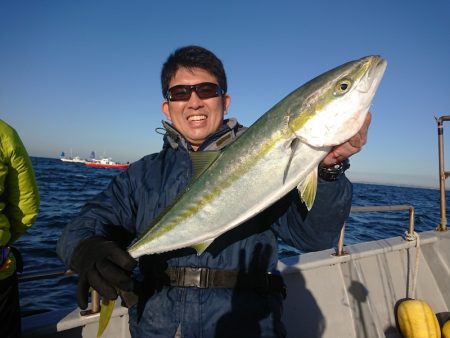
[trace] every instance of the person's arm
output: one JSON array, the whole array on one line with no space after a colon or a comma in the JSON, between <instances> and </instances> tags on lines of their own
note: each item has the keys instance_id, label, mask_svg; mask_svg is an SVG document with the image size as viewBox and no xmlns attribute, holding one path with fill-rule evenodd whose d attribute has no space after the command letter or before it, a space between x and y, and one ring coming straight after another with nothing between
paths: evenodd
<instances>
[{"instance_id":1,"label":"person's arm","mask_svg":"<svg viewBox=\"0 0 450 338\"><path fill-rule=\"evenodd\" d=\"M123 172L112 180L106 190L100 193L91 200L86 203L79 215L69 222L65 227L60 237L57 242L56 251L61 260L69 267L71 262L72 254L74 250L80 242L94 236L101 236L115 241L120 242L124 239L130 241L134 233L134 227L135 219L133 211L132 199L130 197L131 186L127 172ZM125 247L129 243L123 243L120 247Z\"/></svg>"},{"instance_id":2,"label":"person's arm","mask_svg":"<svg viewBox=\"0 0 450 338\"><path fill-rule=\"evenodd\" d=\"M67 225L57 243L57 254L69 268L78 273L79 277L77 289L77 301L81 309L87 308L90 285L106 299L117 299L117 288L127 291L133 291L134 283L131 277L131 273L137 263L124 249L134 236L134 228L135 220L131 195L131 185L127 171L120 175L115 177L106 190L87 203L78 217Z\"/></svg>"},{"instance_id":3,"label":"person's arm","mask_svg":"<svg viewBox=\"0 0 450 338\"><path fill-rule=\"evenodd\" d=\"M15 130L4 122L0 120L0 207L0 246L9 245L13 243L30 228L37 218L39 207L40 198L35 176L30 158L19 136Z\"/></svg>"},{"instance_id":4,"label":"person's arm","mask_svg":"<svg viewBox=\"0 0 450 338\"><path fill-rule=\"evenodd\" d=\"M331 248L336 244L340 231L350 212L352 197L352 185L343 173L334 181L326 181L319 178L316 197L313 205L309 213L306 207L301 201L297 191L290 192L291 203L286 213L283 214L274 226L274 230L277 232L278 236L288 244L303 251L316 251Z\"/></svg>"}]
</instances>

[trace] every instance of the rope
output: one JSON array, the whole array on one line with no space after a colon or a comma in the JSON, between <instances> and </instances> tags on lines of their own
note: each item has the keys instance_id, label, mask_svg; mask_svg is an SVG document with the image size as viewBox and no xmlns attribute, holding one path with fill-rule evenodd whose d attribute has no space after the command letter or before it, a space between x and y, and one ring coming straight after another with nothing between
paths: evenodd
<instances>
[{"instance_id":1,"label":"rope","mask_svg":"<svg viewBox=\"0 0 450 338\"><path fill-rule=\"evenodd\" d=\"M408 293L407 297L415 299L415 294L417 282L417 278L419 266L420 243L420 238L418 234L414 231L411 235L410 233L406 231L405 234L405 240L410 241L416 241L416 251L415 264L413 274L413 276L412 286L409 291L408 289ZM409 271L408 274L409 276Z\"/></svg>"}]
</instances>

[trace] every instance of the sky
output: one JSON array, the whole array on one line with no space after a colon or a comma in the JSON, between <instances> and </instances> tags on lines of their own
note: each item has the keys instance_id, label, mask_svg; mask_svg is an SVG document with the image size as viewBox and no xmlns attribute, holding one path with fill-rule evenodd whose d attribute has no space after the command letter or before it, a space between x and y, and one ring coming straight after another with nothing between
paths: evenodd
<instances>
[{"instance_id":1,"label":"sky","mask_svg":"<svg viewBox=\"0 0 450 338\"><path fill-rule=\"evenodd\" d=\"M349 61L373 54L381 55L388 60L388 66L371 108L372 116L368 142L361 152L352 157L348 176L355 182L437 187L439 182L436 116L450 115L450 0L389 0L367 1L356 0L274 1L206 1L82 0L0 0L0 117L17 130L31 156L58 158L62 152L87 158L93 149L98 156L105 155L116 161L135 161L147 154L160 151L163 137L156 132L164 118L161 108L160 70L167 56L179 47L194 43L210 49L223 61L227 74L231 104L227 115L248 126L294 89L323 72Z\"/></svg>"}]
</instances>

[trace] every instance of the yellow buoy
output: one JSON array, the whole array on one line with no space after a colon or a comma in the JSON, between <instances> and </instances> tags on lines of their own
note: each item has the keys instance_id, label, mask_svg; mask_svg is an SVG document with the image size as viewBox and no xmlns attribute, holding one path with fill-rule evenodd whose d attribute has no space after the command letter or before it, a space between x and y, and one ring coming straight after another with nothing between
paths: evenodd
<instances>
[{"instance_id":1,"label":"yellow buoy","mask_svg":"<svg viewBox=\"0 0 450 338\"><path fill-rule=\"evenodd\" d=\"M450 338L450 320L449 320L445 322L442 328L442 337L445 338Z\"/></svg>"},{"instance_id":2,"label":"yellow buoy","mask_svg":"<svg viewBox=\"0 0 450 338\"><path fill-rule=\"evenodd\" d=\"M441 338L441 333L439 323L435 314L429 305L425 301L414 299L407 299L400 303L397 308L397 319L400 330L404 338Z\"/></svg>"}]
</instances>

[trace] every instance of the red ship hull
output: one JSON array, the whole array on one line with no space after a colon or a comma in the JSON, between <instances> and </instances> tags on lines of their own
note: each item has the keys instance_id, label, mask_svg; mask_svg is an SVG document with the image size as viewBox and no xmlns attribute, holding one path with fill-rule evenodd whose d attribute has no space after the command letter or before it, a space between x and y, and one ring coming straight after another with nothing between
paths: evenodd
<instances>
[{"instance_id":1,"label":"red ship hull","mask_svg":"<svg viewBox=\"0 0 450 338\"><path fill-rule=\"evenodd\" d=\"M105 168L124 169L128 168L129 166L129 164L106 164L91 162L85 162L85 165L90 167Z\"/></svg>"}]
</instances>

